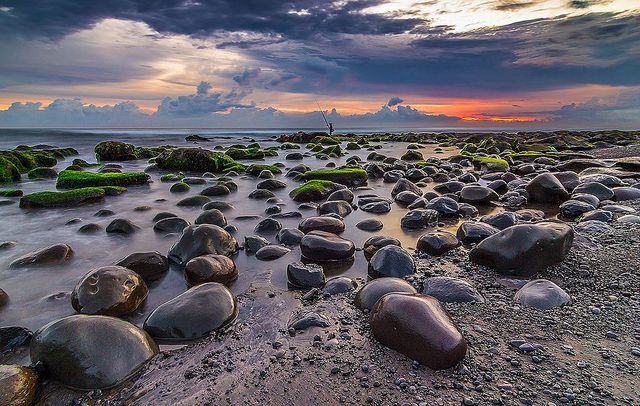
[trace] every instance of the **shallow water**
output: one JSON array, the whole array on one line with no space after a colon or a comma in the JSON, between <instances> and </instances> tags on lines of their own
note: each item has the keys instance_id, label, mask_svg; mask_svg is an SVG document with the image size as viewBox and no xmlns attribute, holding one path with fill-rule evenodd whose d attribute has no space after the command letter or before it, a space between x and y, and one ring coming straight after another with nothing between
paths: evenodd
<instances>
[{"instance_id":1,"label":"shallow water","mask_svg":"<svg viewBox=\"0 0 640 406\"><path fill-rule=\"evenodd\" d=\"M175 202L193 195L212 184L193 185L188 193L174 194L169 192L170 183L161 183L159 173L150 173L152 182L148 185L130 187L124 195L108 197L103 201L74 208L26 211L14 204L0 207L0 241L16 241L15 247L2 253L0 260L0 287L10 296L10 302L0 310L0 326L19 325L34 330L51 321L74 313L70 298L71 291L83 275L93 269L112 264L133 252L158 251L165 255L180 235L154 233L152 219L159 211L169 211L192 223L201 212L200 208L177 207ZM102 140L121 140L141 146L171 145L194 146L183 139L192 131L163 130L105 131L96 132L80 131L0 130L0 149L12 148L21 144L44 144L76 148L80 155L58 162L57 170L65 169L75 157L94 163L93 147ZM400 228L400 220L408 210L392 203L392 212L384 214L374 214L356 210L345 218L346 230L341 236L353 241L360 248L373 234L397 237L410 252L425 230L407 231ZM223 212L228 222L239 228L234 237L243 245L245 235L254 234L254 226L265 217L264 209L270 205L264 201L246 198L255 189L259 178L240 176L233 179L238 185L238 190L226 196L212 197L233 204L234 209ZM246 290L255 280L268 281L276 287L287 289L286 265L300 259L300 250L296 246L290 253L275 261L260 261L242 251L234 258L239 271L239 278L229 286L237 296ZM126 319L140 325L155 307L185 291L187 287L182 272L173 266L161 279L150 284L147 301ZM14 269L7 268L13 260L27 253L57 243L68 243L76 253L71 261L62 265ZM329 161L341 166L349 155L337 159L323 160L311 157L301 161L285 161L284 156L291 151L280 151L280 156L255 162L271 164L281 161L287 167L276 178L286 182L288 187L274 192L281 201L282 212L297 211L299 206L288 197L289 191L301 184L283 176L286 169L302 162L314 169L325 167ZM279 131L241 132L207 131L197 130L198 134L217 138L214 142L197 144L204 148L257 141L264 147L280 144L270 138ZM342 275L367 279L367 263L361 251L357 251L354 261L325 266L327 277ZM142 228L135 233L127 236L108 234L103 230L114 218L127 218ZM393 184L371 179L367 187L355 191L356 196L372 193L389 198ZM15 186L27 193L44 190L55 190L55 180L34 181L26 180ZM384 147L376 152L399 158L406 150L407 143L380 143ZM354 226L366 218L378 218L385 226L378 232L361 231ZM446 148L437 154L433 144L419 150L425 157L434 156L442 158L456 154L456 148ZM146 160L119 162L123 167L122 171L142 171L147 165ZM80 234L77 230L86 223L99 223L103 229L95 234ZM297 228L300 218L278 218L284 228ZM462 219L441 225L441 229L455 232ZM116 214L109 217L94 217L99 209L110 209ZM348 151L365 159L370 150ZM260 215L259 219L243 220L235 218L248 215ZM134 211L137 206L151 206L151 211ZM304 217L316 215L316 210L301 211ZM500 208L484 208L481 215L496 211ZM275 244L275 235L264 235ZM71 219L81 219L73 224L66 224ZM253 161L241 161L249 165Z\"/></svg>"}]
</instances>

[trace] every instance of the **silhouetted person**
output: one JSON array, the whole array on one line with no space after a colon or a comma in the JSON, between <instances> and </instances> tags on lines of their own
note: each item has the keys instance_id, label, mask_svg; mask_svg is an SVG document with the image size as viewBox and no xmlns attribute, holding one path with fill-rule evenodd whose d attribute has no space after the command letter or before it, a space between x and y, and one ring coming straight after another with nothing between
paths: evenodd
<instances>
[{"instance_id":1,"label":"silhouetted person","mask_svg":"<svg viewBox=\"0 0 640 406\"><path fill-rule=\"evenodd\" d=\"M334 130L333 125L332 123L329 123L329 135L331 136Z\"/></svg>"}]
</instances>

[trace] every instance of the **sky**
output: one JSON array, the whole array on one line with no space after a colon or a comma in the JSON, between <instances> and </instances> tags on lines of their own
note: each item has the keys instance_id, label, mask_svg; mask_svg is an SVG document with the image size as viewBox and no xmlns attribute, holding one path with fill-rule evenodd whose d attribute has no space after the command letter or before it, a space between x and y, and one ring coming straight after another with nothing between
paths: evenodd
<instances>
[{"instance_id":1,"label":"sky","mask_svg":"<svg viewBox=\"0 0 640 406\"><path fill-rule=\"evenodd\" d=\"M337 128L602 128L640 129L640 2L636 0L338 0L105 0L90 2L71 0L0 0L0 127L117 127L306 128L323 126L320 108Z\"/></svg>"}]
</instances>

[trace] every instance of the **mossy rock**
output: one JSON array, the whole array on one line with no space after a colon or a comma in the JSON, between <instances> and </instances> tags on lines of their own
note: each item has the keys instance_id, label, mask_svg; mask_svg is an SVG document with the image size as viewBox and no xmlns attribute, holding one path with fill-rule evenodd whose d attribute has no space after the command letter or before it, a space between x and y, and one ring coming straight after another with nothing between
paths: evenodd
<instances>
[{"instance_id":1,"label":"mossy rock","mask_svg":"<svg viewBox=\"0 0 640 406\"><path fill-rule=\"evenodd\" d=\"M236 168L244 168L229 156L223 153L211 151L200 148L176 148L167 150L156 157L156 164L160 169L182 171L217 172L223 172L231 170L239 170Z\"/></svg>"},{"instance_id":2,"label":"mossy rock","mask_svg":"<svg viewBox=\"0 0 640 406\"><path fill-rule=\"evenodd\" d=\"M38 167L29 171L27 175L29 179L52 179L57 176L57 172L55 169L47 167Z\"/></svg>"},{"instance_id":3,"label":"mossy rock","mask_svg":"<svg viewBox=\"0 0 640 406\"><path fill-rule=\"evenodd\" d=\"M0 183L7 183L20 181L21 179L20 171L19 170L14 163L4 157L0 156Z\"/></svg>"},{"instance_id":4,"label":"mossy rock","mask_svg":"<svg viewBox=\"0 0 640 406\"><path fill-rule=\"evenodd\" d=\"M104 141L97 144L94 149L98 161L125 161L138 159L135 153L135 145L117 141Z\"/></svg>"},{"instance_id":5,"label":"mossy rock","mask_svg":"<svg viewBox=\"0 0 640 406\"><path fill-rule=\"evenodd\" d=\"M478 156L474 156L473 158L473 162L476 163L488 165L497 165L501 166L505 168L509 168L509 163L505 160L500 158L490 157Z\"/></svg>"},{"instance_id":6,"label":"mossy rock","mask_svg":"<svg viewBox=\"0 0 640 406\"><path fill-rule=\"evenodd\" d=\"M311 150L318 153L315 154L316 157L323 155L324 155L337 158L337 157L341 157L343 154L341 147L338 145L334 145L324 148L320 147L320 151L315 148Z\"/></svg>"},{"instance_id":7,"label":"mossy rock","mask_svg":"<svg viewBox=\"0 0 640 406\"><path fill-rule=\"evenodd\" d=\"M110 196L116 196L122 194L128 190L126 187L120 186L103 186L105 187L100 187L105 191L105 195Z\"/></svg>"},{"instance_id":8,"label":"mossy rock","mask_svg":"<svg viewBox=\"0 0 640 406\"><path fill-rule=\"evenodd\" d=\"M302 203L303 202L309 202L321 200L327 198L332 193L337 190L344 189L347 187L346 186L327 180L309 180L304 184L292 190L289 195L294 201Z\"/></svg>"},{"instance_id":9,"label":"mossy rock","mask_svg":"<svg viewBox=\"0 0 640 406\"><path fill-rule=\"evenodd\" d=\"M338 145L340 142L336 139L332 137L324 136L319 136L314 139L314 142L326 145Z\"/></svg>"},{"instance_id":10,"label":"mossy rock","mask_svg":"<svg viewBox=\"0 0 640 406\"><path fill-rule=\"evenodd\" d=\"M351 187L366 185L368 177L367 173L364 169L357 167L344 167L337 169L324 169L314 170L306 172L302 175L304 180L328 180Z\"/></svg>"},{"instance_id":11,"label":"mossy rock","mask_svg":"<svg viewBox=\"0 0 640 406\"><path fill-rule=\"evenodd\" d=\"M58 176L56 187L63 189L71 189L87 187L110 186L121 186L140 185L148 183L150 176L143 172L108 172L100 173L73 171L64 170Z\"/></svg>"},{"instance_id":12,"label":"mossy rock","mask_svg":"<svg viewBox=\"0 0 640 406\"><path fill-rule=\"evenodd\" d=\"M77 158L72 161L72 165L78 166L82 168L85 168L98 166L101 164L97 163L90 163L84 160Z\"/></svg>"},{"instance_id":13,"label":"mossy rock","mask_svg":"<svg viewBox=\"0 0 640 406\"><path fill-rule=\"evenodd\" d=\"M346 150L360 150L361 148L361 147L358 143L354 142L348 142L346 146Z\"/></svg>"},{"instance_id":14,"label":"mossy rock","mask_svg":"<svg viewBox=\"0 0 640 406\"><path fill-rule=\"evenodd\" d=\"M5 190L0 190L0 197L19 197L23 195L23 191L18 189L3 189Z\"/></svg>"},{"instance_id":15,"label":"mossy rock","mask_svg":"<svg viewBox=\"0 0 640 406\"><path fill-rule=\"evenodd\" d=\"M289 143L285 143L280 146L280 149L285 150L296 149L300 149L300 145L296 144Z\"/></svg>"},{"instance_id":16,"label":"mossy rock","mask_svg":"<svg viewBox=\"0 0 640 406\"><path fill-rule=\"evenodd\" d=\"M176 182L181 181L184 177L184 175L180 174L165 174L160 177L161 182Z\"/></svg>"},{"instance_id":17,"label":"mossy rock","mask_svg":"<svg viewBox=\"0 0 640 406\"><path fill-rule=\"evenodd\" d=\"M188 192L191 188L191 186L184 182L178 182L173 184L170 188L170 192L175 193L183 193Z\"/></svg>"},{"instance_id":18,"label":"mossy rock","mask_svg":"<svg viewBox=\"0 0 640 406\"><path fill-rule=\"evenodd\" d=\"M250 148L244 149L234 148L230 148L224 153L235 160L241 160L264 159L265 155L265 152L257 148Z\"/></svg>"},{"instance_id":19,"label":"mossy rock","mask_svg":"<svg viewBox=\"0 0 640 406\"><path fill-rule=\"evenodd\" d=\"M45 208L68 207L72 207L92 202L103 199L106 194L104 188L92 187L82 188L65 191L47 191L31 193L22 197L19 204L21 208Z\"/></svg>"},{"instance_id":20,"label":"mossy rock","mask_svg":"<svg viewBox=\"0 0 640 406\"><path fill-rule=\"evenodd\" d=\"M137 159L149 159L157 157L160 154L168 149L173 148L169 146L161 146L159 147L134 147L134 154Z\"/></svg>"},{"instance_id":21,"label":"mossy rock","mask_svg":"<svg viewBox=\"0 0 640 406\"><path fill-rule=\"evenodd\" d=\"M280 174L283 172L277 167L272 165L252 164L246 168L246 173L253 176L258 176L263 170L267 170L274 174Z\"/></svg>"},{"instance_id":22,"label":"mossy rock","mask_svg":"<svg viewBox=\"0 0 640 406\"><path fill-rule=\"evenodd\" d=\"M83 167L82 167L75 165L69 165L69 166L64 169L64 170L75 171L82 171L84 170Z\"/></svg>"}]
</instances>

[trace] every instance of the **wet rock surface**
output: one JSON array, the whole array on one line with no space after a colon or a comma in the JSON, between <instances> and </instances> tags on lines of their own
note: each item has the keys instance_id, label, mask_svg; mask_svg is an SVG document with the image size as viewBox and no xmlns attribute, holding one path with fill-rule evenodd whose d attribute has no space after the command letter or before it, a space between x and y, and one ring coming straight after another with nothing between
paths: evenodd
<instances>
[{"instance_id":1,"label":"wet rock surface","mask_svg":"<svg viewBox=\"0 0 640 406\"><path fill-rule=\"evenodd\" d=\"M237 306L236 299L230 291L222 284L211 282L196 286L173 299L157 307L144 322L144 330L156 339L170 341L179 341L192 340L206 335L216 330L224 328L234 321L237 315Z\"/></svg>"},{"instance_id":2,"label":"wet rock surface","mask_svg":"<svg viewBox=\"0 0 640 406\"><path fill-rule=\"evenodd\" d=\"M184 270L186 282L191 286L209 282L217 282L223 284L228 284L237 278L238 274L238 270L232 259L222 255L210 254L196 257L187 262Z\"/></svg>"},{"instance_id":3,"label":"wet rock surface","mask_svg":"<svg viewBox=\"0 0 640 406\"><path fill-rule=\"evenodd\" d=\"M105 316L74 315L50 323L35 333L30 345L30 354L33 361L42 362L48 374L60 382L71 387L82 389L94 389L111 387L130 377L158 352L158 347L144 331L125 321Z\"/></svg>"}]
</instances>

